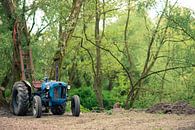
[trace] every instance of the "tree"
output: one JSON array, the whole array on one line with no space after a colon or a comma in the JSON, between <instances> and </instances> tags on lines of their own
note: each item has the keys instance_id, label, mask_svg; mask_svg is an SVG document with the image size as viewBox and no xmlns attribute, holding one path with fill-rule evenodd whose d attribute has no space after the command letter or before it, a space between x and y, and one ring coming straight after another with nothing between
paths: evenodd
<instances>
[{"instance_id":1,"label":"tree","mask_svg":"<svg viewBox=\"0 0 195 130\"><path fill-rule=\"evenodd\" d=\"M27 29L26 20L25 21L26 1L24 0L23 2L21 1L1 0L1 4L3 7L4 15L5 13L7 17L7 21L9 24L9 28L8 26L9 31L12 31L12 35L13 43L10 44L14 45L13 47L13 56L12 63L13 63L10 67L10 68L1 84L1 86L6 88L8 85L12 86L13 82L20 80L21 76L25 76L23 75L22 74L20 56L21 48L25 47L29 49L30 47L30 35Z\"/></svg>"},{"instance_id":2,"label":"tree","mask_svg":"<svg viewBox=\"0 0 195 130\"><path fill-rule=\"evenodd\" d=\"M59 33L59 40L58 49L60 50L56 51L56 52L53 59L53 64L51 70L50 76L53 80L55 76L55 71L56 65L56 63L61 71L61 67L63 62L62 62L64 58L65 55L68 42L70 39L73 33L77 23L78 18L83 1L84 0L73 0L72 7L70 14L67 21L66 20L65 30L62 30L62 26L60 22L59 30L60 28Z\"/></svg>"}]
</instances>

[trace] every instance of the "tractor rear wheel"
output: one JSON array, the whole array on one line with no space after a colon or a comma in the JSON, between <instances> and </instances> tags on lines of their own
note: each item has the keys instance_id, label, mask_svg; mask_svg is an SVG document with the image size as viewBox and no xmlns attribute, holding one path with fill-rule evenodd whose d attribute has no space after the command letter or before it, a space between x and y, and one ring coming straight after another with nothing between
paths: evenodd
<instances>
[{"instance_id":1,"label":"tractor rear wheel","mask_svg":"<svg viewBox=\"0 0 195 130\"><path fill-rule=\"evenodd\" d=\"M77 116L77 118L80 114L80 100L78 95L74 95L72 98L71 103L71 108L72 114L73 116Z\"/></svg>"},{"instance_id":2,"label":"tractor rear wheel","mask_svg":"<svg viewBox=\"0 0 195 130\"><path fill-rule=\"evenodd\" d=\"M14 114L20 116L26 115L27 112L29 107L29 94L27 86L21 81L17 82L15 82L15 83L12 90L12 99L11 104L13 111Z\"/></svg>"},{"instance_id":3,"label":"tractor rear wheel","mask_svg":"<svg viewBox=\"0 0 195 130\"><path fill-rule=\"evenodd\" d=\"M65 109L66 105L56 105L58 106L54 106L51 108L51 112L55 115L63 115L65 113Z\"/></svg>"},{"instance_id":4,"label":"tractor rear wheel","mask_svg":"<svg viewBox=\"0 0 195 130\"><path fill-rule=\"evenodd\" d=\"M37 118L40 118L42 114L42 107L41 98L38 96L34 96L33 99L33 116Z\"/></svg>"}]
</instances>

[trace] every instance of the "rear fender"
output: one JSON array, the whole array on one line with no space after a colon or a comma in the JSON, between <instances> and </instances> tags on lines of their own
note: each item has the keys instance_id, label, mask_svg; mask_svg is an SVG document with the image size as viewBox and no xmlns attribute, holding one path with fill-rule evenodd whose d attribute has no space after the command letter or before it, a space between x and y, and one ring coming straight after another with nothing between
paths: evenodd
<instances>
[{"instance_id":1,"label":"rear fender","mask_svg":"<svg viewBox=\"0 0 195 130\"><path fill-rule=\"evenodd\" d=\"M29 96L30 98L28 99L31 99L32 93L32 87L30 83L27 81L25 80L21 81L25 84L28 89Z\"/></svg>"}]
</instances>

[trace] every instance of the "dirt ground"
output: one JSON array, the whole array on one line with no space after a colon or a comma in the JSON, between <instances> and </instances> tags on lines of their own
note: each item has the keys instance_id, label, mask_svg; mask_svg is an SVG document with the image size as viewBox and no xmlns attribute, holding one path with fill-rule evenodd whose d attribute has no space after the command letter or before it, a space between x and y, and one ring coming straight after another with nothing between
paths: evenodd
<instances>
[{"instance_id":1,"label":"dirt ground","mask_svg":"<svg viewBox=\"0 0 195 130\"><path fill-rule=\"evenodd\" d=\"M117 109L108 112L102 113L81 113L80 117L73 117L70 113L66 113L61 116L57 116L50 114L45 114L40 118L33 118L31 115L22 117L14 116L11 114L7 114L3 112L0 112L0 130L19 130L28 129L38 130L38 129L42 130L46 129L53 130L195 130L195 115L191 115L161 114L154 114L146 113L143 111L126 111L121 109Z\"/></svg>"}]
</instances>

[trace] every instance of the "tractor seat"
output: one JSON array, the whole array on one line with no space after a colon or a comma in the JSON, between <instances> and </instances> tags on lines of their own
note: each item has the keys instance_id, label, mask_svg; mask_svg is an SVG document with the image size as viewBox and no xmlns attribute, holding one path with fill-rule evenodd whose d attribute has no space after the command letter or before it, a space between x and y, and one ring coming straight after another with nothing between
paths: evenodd
<instances>
[{"instance_id":1,"label":"tractor seat","mask_svg":"<svg viewBox=\"0 0 195 130\"><path fill-rule=\"evenodd\" d=\"M32 81L33 87L37 89L40 89L41 87L42 82L40 81Z\"/></svg>"}]
</instances>

